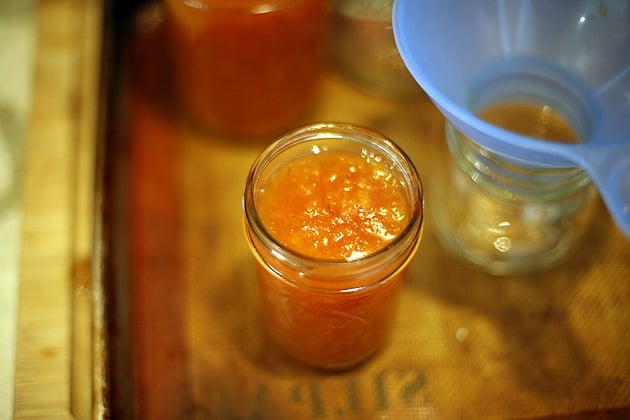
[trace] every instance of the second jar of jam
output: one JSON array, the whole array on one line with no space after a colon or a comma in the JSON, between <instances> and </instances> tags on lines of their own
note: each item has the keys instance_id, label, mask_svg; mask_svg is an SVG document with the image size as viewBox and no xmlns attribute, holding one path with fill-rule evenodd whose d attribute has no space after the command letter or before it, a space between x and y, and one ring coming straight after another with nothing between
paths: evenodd
<instances>
[{"instance_id":1,"label":"second jar of jam","mask_svg":"<svg viewBox=\"0 0 630 420\"><path fill-rule=\"evenodd\" d=\"M197 126L223 136L249 138L273 136L285 131L305 114L316 98L319 78L326 55L328 0L164 0L166 23L176 90L184 115Z\"/></svg>"}]
</instances>

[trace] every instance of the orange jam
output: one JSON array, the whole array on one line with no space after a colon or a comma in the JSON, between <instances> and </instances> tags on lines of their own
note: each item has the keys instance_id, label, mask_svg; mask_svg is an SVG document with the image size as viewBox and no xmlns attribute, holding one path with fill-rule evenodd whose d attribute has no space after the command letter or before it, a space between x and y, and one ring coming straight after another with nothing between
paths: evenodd
<instances>
[{"instance_id":1,"label":"orange jam","mask_svg":"<svg viewBox=\"0 0 630 420\"><path fill-rule=\"evenodd\" d=\"M395 238L407 226L409 206L405 191L399 180L386 165L367 156L344 152L325 152L314 146L315 152L311 155L302 157L287 164L264 186L259 198L258 208L261 219L273 237L285 246L301 254L320 259L349 261L365 257L383 248Z\"/></svg>"},{"instance_id":2,"label":"orange jam","mask_svg":"<svg viewBox=\"0 0 630 420\"><path fill-rule=\"evenodd\" d=\"M241 137L256 137L278 134L301 117L315 100L319 76L326 54L327 0L165 0L166 20L168 26L172 63L178 94L186 114L198 125L223 135Z\"/></svg>"},{"instance_id":3,"label":"orange jam","mask_svg":"<svg viewBox=\"0 0 630 420\"><path fill-rule=\"evenodd\" d=\"M477 113L479 117L490 123L500 127L522 135L535 137L542 140L570 143L579 143L579 138L576 132L551 106L545 105L541 106L525 102L514 102L512 103L502 103L489 106L482 109Z\"/></svg>"},{"instance_id":4,"label":"orange jam","mask_svg":"<svg viewBox=\"0 0 630 420\"><path fill-rule=\"evenodd\" d=\"M315 366L330 369L340 369L352 366L368 358L382 345L390 331L399 289L405 276L406 266L416 250L422 232L422 195L420 182L414 168L402 153L394 157L370 143L384 144L377 138L369 138L369 142L360 144L342 139L319 138L294 147L299 152L264 153L254 165L246 186L244 201L247 237L258 262L258 275L263 314L270 334L294 357ZM346 125L331 125L330 129L345 133ZM270 147L271 151L283 147L281 143ZM399 151L391 144L385 144L394 150ZM358 130L360 134L374 133Z\"/></svg>"}]
</instances>

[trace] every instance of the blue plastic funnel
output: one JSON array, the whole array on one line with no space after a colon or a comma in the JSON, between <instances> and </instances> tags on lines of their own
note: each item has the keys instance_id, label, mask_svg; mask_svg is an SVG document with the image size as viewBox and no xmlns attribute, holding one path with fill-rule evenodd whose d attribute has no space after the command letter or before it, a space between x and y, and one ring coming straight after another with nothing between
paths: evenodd
<instances>
[{"instance_id":1,"label":"blue plastic funnel","mask_svg":"<svg viewBox=\"0 0 630 420\"><path fill-rule=\"evenodd\" d=\"M528 0L395 0L393 11L393 26L396 43L405 64L413 76L444 115L463 133L491 151L524 164L551 166L580 166L589 172L613 218L626 237L630 238L630 0L584 0L564 1ZM576 131L583 142L574 144L545 141L517 134L494 126L476 117L475 111L493 103L526 100L553 107Z\"/></svg>"}]
</instances>

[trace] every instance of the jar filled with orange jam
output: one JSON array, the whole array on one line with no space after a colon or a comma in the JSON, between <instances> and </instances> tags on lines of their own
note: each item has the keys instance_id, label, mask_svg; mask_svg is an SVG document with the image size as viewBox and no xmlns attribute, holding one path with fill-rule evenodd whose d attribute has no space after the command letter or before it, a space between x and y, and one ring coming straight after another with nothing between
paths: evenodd
<instances>
[{"instance_id":1,"label":"jar filled with orange jam","mask_svg":"<svg viewBox=\"0 0 630 420\"><path fill-rule=\"evenodd\" d=\"M250 138L276 136L285 131L304 115L315 101L318 89L318 83L326 55L329 6L327 0L164 0L165 19L168 30L171 62L177 94L184 115L197 126L223 136Z\"/></svg>"},{"instance_id":2,"label":"jar filled with orange jam","mask_svg":"<svg viewBox=\"0 0 630 420\"><path fill-rule=\"evenodd\" d=\"M282 137L269 146L253 164L246 183L243 201L246 236L257 262L259 287L264 319L270 333L290 355L308 364L325 369L345 369L364 361L381 348L391 329L397 300L407 267L419 244L423 226L423 192L420 178L412 163L402 150L379 133L353 125L321 123L301 128Z\"/></svg>"}]
</instances>

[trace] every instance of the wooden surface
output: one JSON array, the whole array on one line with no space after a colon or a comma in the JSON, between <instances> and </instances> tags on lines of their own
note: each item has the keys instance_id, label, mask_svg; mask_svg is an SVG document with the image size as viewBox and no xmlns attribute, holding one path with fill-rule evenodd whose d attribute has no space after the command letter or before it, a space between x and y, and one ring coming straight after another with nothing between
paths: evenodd
<instances>
[{"instance_id":1,"label":"wooden surface","mask_svg":"<svg viewBox=\"0 0 630 420\"><path fill-rule=\"evenodd\" d=\"M91 246L93 175L96 109L101 6L99 0L44 0L37 3L36 18L37 37L33 81L32 113L25 146L23 191L23 228L16 357L14 418L91 418L91 317L89 281Z\"/></svg>"},{"instance_id":2,"label":"wooden surface","mask_svg":"<svg viewBox=\"0 0 630 420\"><path fill-rule=\"evenodd\" d=\"M20 190L22 165L21 152L27 126L31 100L31 73L34 51L34 2L27 0L3 0L0 4L0 74L2 78L0 85L0 328L0 419L11 419L13 414L15 357L15 343L17 328L17 316L21 222Z\"/></svg>"}]
</instances>

